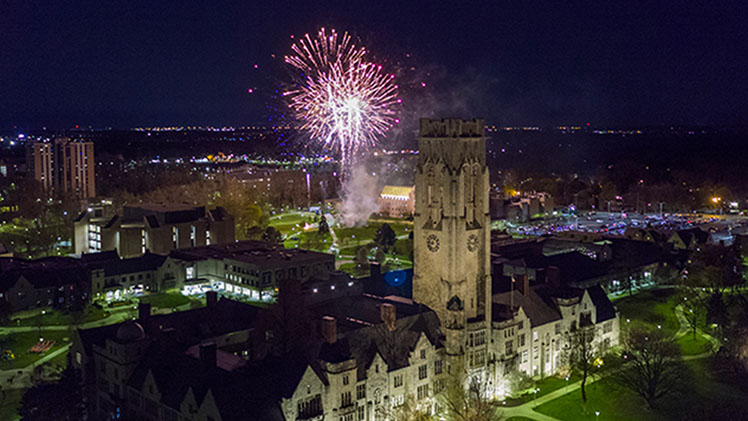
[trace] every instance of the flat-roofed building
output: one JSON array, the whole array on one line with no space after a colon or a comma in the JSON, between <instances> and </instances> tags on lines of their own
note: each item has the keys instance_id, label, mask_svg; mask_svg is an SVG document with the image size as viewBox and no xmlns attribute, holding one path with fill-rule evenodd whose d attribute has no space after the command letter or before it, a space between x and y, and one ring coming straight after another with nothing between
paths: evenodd
<instances>
[{"instance_id":1,"label":"flat-roofed building","mask_svg":"<svg viewBox=\"0 0 748 421\"><path fill-rule=\"evenodd\" d=\"M415 207L415 186L388 186L383 187L378 199L379 213L393 217L405 217L413 214Z\"/></svg>"},{"instance_id":2,"label":"flat-roofed building","mask_svg":"<svg viewBox=\"0 0 748 421\"><path fill-rule=\"evenodd\" d=\"M136 257L144 254L148 251L158 254L168 254L171 250L217 244L233 243L235 239L234 234L234 217L221 207L207 209L203 206L172 204L141 204L136 206L125 206L122 215L107 216L95 209L85 211L74 221L74 249L77 254L90 253L116 249L123 258Z\"/></svg>"},{"instance_id":3,"label":"flat-roofed building","mask_svg":"<svg viewBox=\"0 0 748 421\"><path fill-rule=\"evenodd\" d=\"M234 243L176 250L171 252L170 257L184 268L185 278L184 288L186 293L199 293L209 289L233 294L256 300L269 301L275 293L279 282L285 279L297 280L303 283L312 279L326 279L335 268L335 255L299 249L286 249L281 245L259 241L243 241Z\"/></svg>"}]
</instances>

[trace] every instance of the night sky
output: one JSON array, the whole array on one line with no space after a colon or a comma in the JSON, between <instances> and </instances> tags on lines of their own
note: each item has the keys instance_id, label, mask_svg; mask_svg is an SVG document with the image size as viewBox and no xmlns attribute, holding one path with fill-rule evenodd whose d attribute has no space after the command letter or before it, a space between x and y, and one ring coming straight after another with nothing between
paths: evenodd
<instances>
[{"instance_id":1,"label":"night sky","mask_svg":"<svg viewBox=\"0 0 748 421\"><path fill-rule=\"evenodd\" d=\"M299 36L323 26L352 32L373 54L372 58L401 73L403 78L427 82L426 88L403 91L406 115L481 116L498 125L529 124L549 125L591 122L594 126L687 125L748 125L748 2L662 1L542 2L538 1L446 2L320 1L299 3L236 1L44 1L3 1L0 6L0 128L27 127L113 126L122 128L143 125L237 125L284 120L285 109L273 93L288 77L281 57L290 52L291 34Z\"/></svg>"}]
</instances>

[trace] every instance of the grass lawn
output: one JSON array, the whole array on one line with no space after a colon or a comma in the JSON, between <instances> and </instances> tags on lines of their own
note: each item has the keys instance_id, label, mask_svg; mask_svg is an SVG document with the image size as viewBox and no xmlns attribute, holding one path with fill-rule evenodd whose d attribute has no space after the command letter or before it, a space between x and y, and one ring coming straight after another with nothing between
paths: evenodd
<instances>
[{"instance_id":1,"label":"grass lawn","mask_svg":"<svg viewBox=\"0 0 748 421\"><path fill-rule=\"evenodd\" d=\"M355 256L356 250L360 247L358 246L346 246L348 247L343 247L339 249L339 254L342 256Z\"/></svg>"},{"instance_id":2,"label":"grass lawn","mask_svg":"<svg viewBox=\"0 0 748 421\"><path fill-rule=\"evenodd\" d=\"M49 309L44 315L39 314L29 317L20 318L13 320L8 323L9 326L29 326L33 327L41 325L43 326L54 325L73 325L77 316L75 317L69 313L64 313L58 310ZM84 312L77 320L80 323L85 323L102 319L108 317L109 313L104 309L100 309L93 306L87 306Z\"/></svg>"},{"instance_id":3,"label":"grass lawn","mask_svg":"<svg viewBox=\"0 0 748 421\"><path fill-rule=\"evenodd\" d=\"M64 369L65 368L67 367L67 358L68 352L64 352L59 355L46 362L46 364L55 365L56 365Z\"/></svg>"},{"instance_id":4,"label":"grass lawn","mask_svg":"<svg viewBox=\"0 0 748 421\"><path fill-rule=\"evenodd\" d=\"M413 262L412 262L406 258L405 259L401 258L396 261L395 259L389 258L386 262L385 266L382 269L383 272L386 271L409 269L413 267Z\"/></svg>"},{"instance_id":5,"label":"grass lawn","mask_svg":"<svg viewBox=\"0 0 748 421\"><path fill-rule=\"evenodd\" d=\"M0 420L14 421L20 419L18 411L25 389L10 389L4 391L3 398L0 402Z\"/></svg>"},{"instance_id":6,"label":"grass lawn","mask_svg":"<svg viewBox=\"0 0 748 421\"><path fill-rule=\"evenodd\" d=\"M621 324L623 329L627 324L640 325L647 328L655 329L658 325L669 334L674 335L680 327L674 311L675 306L673 299L674 290L670 289L663 289L661 290L650 290L642 292L630 297L628 296L618 299L614 303L621 313ZM630 322L625 321L630 318Z\"/></svg>"},{"instance_id":7,"label":"grass lawn","mask_svg":"<svg viewBox=\"0 0 748 421\"><path fill-rule=\"evenodd\" d=\"M279 216L275 216L271 218L268 225L276 228L280 232L285 235L297 233L303 229L305 222L310 222L317 218L317 215L310 213L305 213L301 214L297 212L292 212L294 213L283 214Z\"/></svg>"},{"instance_id":8,"label":"grass lawn","mask_svg":"<svg viewBox=\"0 0 748 421\"><path fill-rule=\"evenodd\" d=\"M697 333L695 340L693 336L690 332L685 335L678 338L678 343L680 344L682 353L684 355L696 355L701 354L710 350L711 350L712 343L705 339L702 335Z\"/></svg>"},{"instance_id":9,"label":"grass lawn","mask_svg":"<svg viewBox=\"0 0 748 421\"><path fill-rule=\"evenodd\" d=\"M285 239L283 244L285 248L299 248L309 250L325 252L329 252L329 248L333 245L332 236L328 234L321 238L318 237L318 231L316 230L302 232L291 237Z\"/></svg>"},{"instance_id":10,"label":"grass lawn","mask_svg":"<svg viewBox=\"0 0 748 421\"><path fill-rule=\"evenodd\" d=\"M521 417L511 417L506 420L508 421L533 421L535 420L531 418Z\"/></svg>"},{"instance_id":11,"label":"grass lawn","mask_svg":"<svg viewBox=\"0 0 748 421\"><path fill-rule=\"evenodd\" d=\"M354 278L358 278L367 277L370 275L370 271L368 269L364 271L357 271L355 263L344 263L337 269L346 272L353 276Z\"/></svg>"},{"instance_id":12,"label":"grass lawn","mask_svg":"<svg viewBox=\"0 0 748 421\"><path fill-rule=\"evenodd\" d=\"M370 221L367 225L360 227L336 227L335 231L339 241L341 249L368 244L372 242L378 230L382 224ZM408 225L403 223L390 223L391 227L397 236L408 234L413 229L412 225Z\"/></svg>"},{"instance_id":13,"label":"grass lawn","mask_svg":"<svg viewBox=\"0 0 748 421\"><path fill-rule=\"evenodd\" d=\"M171 292L160 292L147 295L140 298L140 301L144 303L150 303L153 308L171 308L190 303L190 298L179 293Z\"/></svg>"},{"instance_id":14,"label":"grass lawn","mask_svg":"<svg viewBox=\"0 0 748 421\"><path fill-rule=\"evenodd\" d=\"M39 341L39 331L6 334L0 337L0 348L12 350L15 355L15 360L0 361L0 369L4 370L24 368L45 355L55 351L67 343L63 338L69 338L69 333L66 331L45 331L43 330L41 334L44 340L55 340L55 345L48 350L45 354L38 354L29 352L32 346Z\"/></svg>"},{"instance_id":15,"label":"grass lawn","mask_svg":"<svg viewBox=\"0 0 748 421\"><path fill-rule=\"evenodd\" d=\"M554 376L548 377L537 382L535 388L540 389L536 394L528 393L516 398L509 398L505 399L506 403L501 406L512 407L517 406L533 400L554 391L580 380L577 374L570 376L568 383L565 378Z\"/></svg>"},{"instance_id":16,"label":"grass lawn","mask_svg":"<svg viewBox=\"0 0 748 421\"><path fill-rule=\"evenodd\" d=\"M721 419L708 417L716 407L720 411L739 414L746 410L745 391L726 383L720 382L709 370L706 359L685 362L687 370L681 383L682 390L661 400L656 410L648 410L642 399L632 391L617 384L610 378L605 378L587 387L588 400L585 406L581 400L581 392L577 390L536 408L538 412L563 420L592 420L596 421L615 420L675 420L699 418L699 414L703 414L702 419ZM599 417L595 417L595 411L600 411Z\"/></svg>"}]
</instances>

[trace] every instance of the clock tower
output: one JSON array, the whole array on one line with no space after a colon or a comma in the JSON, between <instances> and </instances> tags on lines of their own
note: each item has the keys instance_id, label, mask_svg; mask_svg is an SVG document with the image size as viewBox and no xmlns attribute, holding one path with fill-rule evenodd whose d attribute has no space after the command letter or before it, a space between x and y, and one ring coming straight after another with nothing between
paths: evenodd
<instances>
[{"instance_id":1,"label":"clock tower","mask_svg":"<svg viewBox=\"0 0 748 421\"><path fill-rule=\"evenodd\" d=\"M444 119L440 120L420 119L419 150L416 172L414 227L414 268L413 297L415 301L428 305L440 318L447 341L445 350L451 355L465 354L468 331L486 331L490 325L491 297L490 256L489 178L485 157L486 153L485 130L483 120Z\"/></svg>"}]
</instances>

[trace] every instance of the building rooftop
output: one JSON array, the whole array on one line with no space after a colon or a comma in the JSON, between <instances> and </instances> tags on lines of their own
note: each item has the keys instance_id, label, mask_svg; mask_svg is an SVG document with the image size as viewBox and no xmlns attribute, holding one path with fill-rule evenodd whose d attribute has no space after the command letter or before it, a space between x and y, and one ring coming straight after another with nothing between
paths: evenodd
<instances>
[{"instance_id":1,"label":"building rooftop","mask_svg":"<svg viewBox=\"0 0 748 421\"><path fill-rule=\"evenodd\" d=\"M37 288L54 287L70 284L85 285L88 280L86 265L79 259L68 257L55 256L32 260L9 258L3 258L0 266L4 270L0 274L0 290L6 290L14 285L21 276Z\"/></svg>"},{"instance_id":2,"label":"building rooftop","mask_svg":"<svg viewBox=\"0 0 748 421\"><path fill-rule=\"evenodd\" d=\"M220 361L223 356L217 354L217 364L210 367L190 353L165 352L154 342L147 352L145 357L139 364L128 381L128 385L141 391L149 372L154 380L163 404L171 408L179 409L187 394L191 391L199 408L210 392L223 421L245 420L250 413L253 418L274 421L283 419L278 400L277 382L268 372L256 372L251 375L223 367ZM237 391L242 391L241 397L237 399Z\"/></svg>"},{"instance_id":3,"label":"building rooftop","mask_svg":"<svg viewBox=\"0 0 748 421\"><path fill-rule=\"evenodd\" d=\"M198 208L205 208L202 206L196 206L191 204L183 203L182 204L176 203L137 203L139 204L127 205L128 208L138 209L150 212L157 213L177 212L186 211L192 211Z\"/></svg>"},{"instance_id":4,"label":"building rooftop","mask_svg":"<svg viewBox=\"0 0 748 421\"><path fill-rule=\"evenodd\" d=\"M280 245L267 242L250 240L233 243L205 246L186 249L173 250L170 255L172 258L184 261L197 261L210 259L223 260L232 260L257 265L276 265L293 260L294 262L313 261L324 259L334 260L334 255L299 249L287 249Z\"/></svg>"},{"instance_id":5,"label":"building rooftop","mask_svg":"<svg viewBox=\"0 0 748 421\"><path fill-rule=\"evenodd\" d=\"M414 186L392 186L388 185L384 186L381 192L380 197L386 199L409 200L415 188Z\"/></svg>"},{"instance_id":6,"label":"building rooftop","mask_svg":"<svg viewBox=\"0 0 748 421\"><path fill-rule=\"evenodd\" d=\"M114 276L118 275L156 270L158 268L162 266L167 257L146 251L144 255L134 258L110 260L102 263L100 267L104 269L105 276Z\"/></svg>"},{"instance_id":7,"label":"building rooftop","mask_svg":"<svg viewBox=\"0 0 748 421\"><path fill-rule=\"evenodd\" d=\"M151 315L145 320L137 320L147 336L157 336L168 330L174 329L176 342L188 347L198 343L202 340L233 332L250 329L254 324L260 311L258 307L221 297L213 307L204 307L166 314ZM83 345L89 355L92 350L93 345L103 346L107 338L114 338L119 328L128 321L105 326L78 330Z\"/></svg>"},{"instance_id":8,"label":"building rooftop","mask_svg":"<svg viewBox=\"0 0 748 421\"><path fill-rule=\"evenodd\" d=\"M365 294L358 296L343 297L313 306L309 309L317 321L324 316L334 317L336 321L338 340L334 343L321 342L316 353L318 360L333 363L337 363L354 358L357 365L357 374L359 379L363 379L377 354L387 363L389 371L408 366L411 353L422 336L436 347L441 347L442 332L439 320L435 313L428 307L408 300L395 297L378 297ZM381 308L384 303L394 306L396 319L392 330L382 321Z\"/></svg>"}]
</instances>

